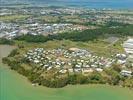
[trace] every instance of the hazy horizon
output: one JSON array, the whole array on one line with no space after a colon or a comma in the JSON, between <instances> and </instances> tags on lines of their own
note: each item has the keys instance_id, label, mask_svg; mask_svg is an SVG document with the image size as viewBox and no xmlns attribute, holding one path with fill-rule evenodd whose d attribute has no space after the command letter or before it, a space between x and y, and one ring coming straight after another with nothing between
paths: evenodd
<instances>
[{"instance_id":1,"label":"hazy horizon","mask_svg":"<svg viewBox=\"0 0 133 100\"><path fill-rule=\"evenodd\" d=\"M75 6L95 8L129 8L133 9L133 0L1 0L1 5L4 4L9 4L20 3L24 3L36 6L42 5L46 5L59 6Z\"/></svg>"}]
</instances>

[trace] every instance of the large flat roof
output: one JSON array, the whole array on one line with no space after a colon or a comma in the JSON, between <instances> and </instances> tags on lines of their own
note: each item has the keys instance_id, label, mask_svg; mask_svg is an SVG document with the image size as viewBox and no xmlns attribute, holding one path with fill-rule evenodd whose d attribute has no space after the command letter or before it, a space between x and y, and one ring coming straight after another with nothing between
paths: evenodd
<instances>
[{"instance_id":1,"label":"large flat roof","mask_svg":"<svg viewBox=\"0 0 133 100\"><path fill-rule=\"evenodd\" d=\"M133 38L132 38L128 39L128 40L124 42L123 46L126 53L131 54L133 54Z\"/></svg>"}]
</instances>

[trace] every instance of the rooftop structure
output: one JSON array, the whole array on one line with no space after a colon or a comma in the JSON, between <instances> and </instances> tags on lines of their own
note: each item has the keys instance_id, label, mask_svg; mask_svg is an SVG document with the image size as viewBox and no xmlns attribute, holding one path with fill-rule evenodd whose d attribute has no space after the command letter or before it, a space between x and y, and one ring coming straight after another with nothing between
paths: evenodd
<instances>
[{"instance_id":1,"label":"rooftop structure","mask_svg":"<svg viewBox=\"0 0 133 100\"><path fill-rule=\"evenodd\" d=\"M129 54L133 54L133 38L132 38L128 39L128 40L124 42L123 46L125 50L126 53Z\"/></svg>"},{"instance_id":2,"label":"rooftop structure","mask_svg":"<svg viewBox=\"0 0 133 100\"><path fill-rule=\"evenodd\" d=\"M121 75L126 76L132 76L132 71L122 70L121 73Z\"/></svg>"},{"instance_id":3,"label":"rooftop structure","mask_svg":"<svg viewBox=\"0 0 133 100\"><path fill-rule=\"evenodd\" d=\"M87 73L95 71L102 72L104 68L110 67L114 61L114 60L110 58L100 57L96 56L92 54L88 51L83 49L75 48L71 48L67 50L65 49L59 49L61 48L50 50L46 50L42 48L36 48L32 50L29 50L24 56L29 62L37 65L37 66L47 70L54 68L58 69L60 73L64 73L68 72L66 70L71 73L72 72L81 73L79 72Z\"/></svg>"}]
</instances>

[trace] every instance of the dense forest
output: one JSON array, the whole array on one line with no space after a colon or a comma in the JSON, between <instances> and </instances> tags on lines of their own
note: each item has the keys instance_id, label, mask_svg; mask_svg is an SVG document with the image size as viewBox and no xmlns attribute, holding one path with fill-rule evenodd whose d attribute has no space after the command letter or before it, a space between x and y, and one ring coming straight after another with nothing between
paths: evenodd
<instances>
[{"instance_id":1,"label":"dense forest","mask_svg":"<svg viewBox=\"0 0 133 100\"><path fill-rule=\"evenodd\" d=\"M15 43L11 40L9 40L7 39L1 38L0 40L0 44L14 45L13 44Z\"/></svg>"}]
</instances>

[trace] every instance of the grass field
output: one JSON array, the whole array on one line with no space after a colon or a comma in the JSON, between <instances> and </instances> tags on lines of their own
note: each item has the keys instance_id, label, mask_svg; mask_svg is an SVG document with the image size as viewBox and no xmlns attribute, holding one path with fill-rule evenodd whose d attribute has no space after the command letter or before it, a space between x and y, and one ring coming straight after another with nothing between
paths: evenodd
<instances>
[{"instance_id":1,"label":"grass field","mask_svg":"<svg viewBox=\"0 0 133 100\"><path fill-rule=\"evenodd\" d=\"M0 16L0 21L11 21L24 19L29 17L29 15L9 15L7 16Z\"/></svg>"},{"instance_id":2,"label":"grass field","mask_svg":"<svg viewBox=\"0 0 133 100\"><path fill-rule=\"evenodd\" d=\"M48 16L42 16L37 18L45 22L50 23L58 22L60 20L58 16L50 16L46 15Z\"/></svg>"},{"instance_id":3,"label":"grass field","mask_svg":"<svg viewBox=\"0 0 133 100\"><path fill-rule=\"evenodd\" d=\"M109 57L113 54L120 53L124 53L124 50L121 44L123 42L120 40L116 42L116 43L112 45L109 43L102 41L104 40L98 39L100 40L85 42L75 42L68 40L60 40L62 41L56 40L50 41L43 43L29 43L20 41L16 41L16 45L23 45L24 47L25 48L21 49L21 53L22 51L23 53L28 50L31 49L35 48L40 47L47 49L62 48L68 49L72 47L81 48L81 49L85 49L94 53L98 55L103 56Z\"/></svg>"}]
</instances>

